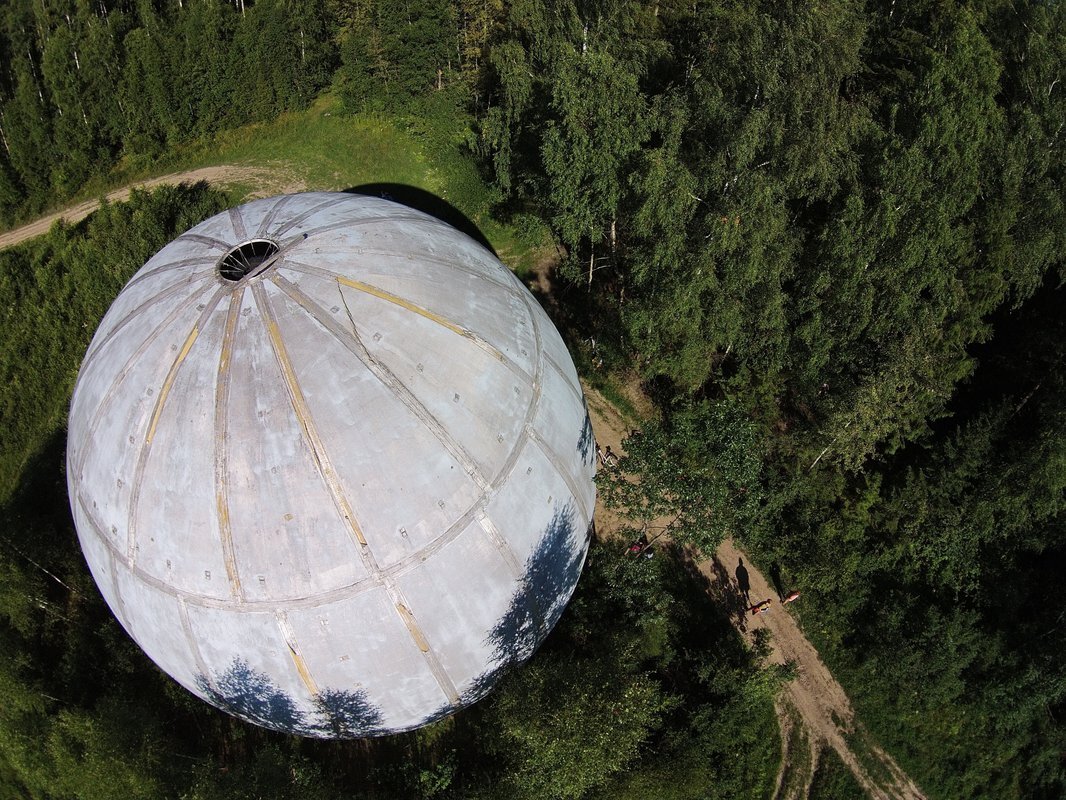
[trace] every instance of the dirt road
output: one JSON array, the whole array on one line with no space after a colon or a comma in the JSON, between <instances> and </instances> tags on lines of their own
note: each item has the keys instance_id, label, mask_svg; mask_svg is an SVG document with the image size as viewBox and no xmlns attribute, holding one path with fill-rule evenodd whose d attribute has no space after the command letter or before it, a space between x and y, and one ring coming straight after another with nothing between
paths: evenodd
<instances>
[{"instance_id":1,"label":"dirt road","mask_svg":"<svg viewBox=\"0 0 1066 800\"><path fill-rule=\"evenodd\" d=\"M797 676L786 685L783 699L795 708L806 731L810 753L783 753L782 774L789 758L809 759L811 765L801 795L808 793L819 753L823 745L834 749L869 796L875 800L925 800L925 795L888 754L864 735L866 748L878 763L877 775L872 775L857 758L846 737L856 731L853 709L843 689L822 662L817 652L803 634L796 620L780 602L777 593L732 540L725 540L713 557L699 564L700 571L708 578L708 592L726 608L735 626L749 641L760 628L769 631L773 663L793 663ZM621 452L621 441L628 429L620 414L597 392L585 386L597 444ZM771 612L752 617L738 587L736 572L742 558L747 572L752 603L772 598ZM610 529L617 525L619 517L597 503L597 529ZM780 774L774 798L784 800ZM779 708L783 728L790 724ZM783 735L786 743L793 738Z\"/></svg>"},{"instance_id":2,"label":"dirt road","mask_svg":"<svg viewBox=\"0 0 1066 800\"><path fill-rule=\"evenodd\" d=\"M206 181L213 184L224 185L239 183L258 184L264 188L252 196L268 196L280 193L300 191L305 188L300 182L292 183L288 177L288 170L280 168L225 165L204 168L167 175L131 184L106 195L109 202L120 202L128 199L133 189L150 188L164 184L191 183ZM46 233L56 221L62 219L70 223L78 222L100 206L100 201L96 199L77 204L23 226L0 234L0 250Z\"/></svg>"}]
</instances>

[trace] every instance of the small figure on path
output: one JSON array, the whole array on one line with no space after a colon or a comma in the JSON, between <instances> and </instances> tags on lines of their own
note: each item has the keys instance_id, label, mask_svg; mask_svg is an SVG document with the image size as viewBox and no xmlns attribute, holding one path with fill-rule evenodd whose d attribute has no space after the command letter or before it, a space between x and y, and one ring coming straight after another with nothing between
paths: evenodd
<instances>
[{"instance_id":1,"label":"small figure on path","mask_svg":"<svg viewBox=\"0 0 1066 800\"><path fill-rule=\"evenodd\" d=\"M786 604L796 601L800 596L800 591L793 591L790 593L781 600L782 604Z\"/></svg>"},{"instance_id":2,"label":"small figure on path","mask_svg":"<svg viewBox=\"0 0 1066 800\"><path fill-rule=\"evenodd\" d=\"M737 584L745 604L750 606L751 602L749 593L750 591L750 584L748 572L746 568L743 564L743 559L740 557L738 566L736 567L735 574Z\"/></svg>"},{"instance_id":3,"label":"small figure on path","mask_svg":"<svg viewBox=\"0 0 1066 800\"><path fill-rule=\"evenodd\" d=\"M753 617L754 616L771 611L772 599L768 598L767 599L750 607L750 611Z\"/></svg>"},{"instance_id":4,"label":"small figure on path","mask_svg":"<svg viewBox=\"0 0 1066 800\"><path fill-rule=\"evenodd\" d=\"M630 544L628 551L631 555L641 555L648 547L649 542L645 533L642 533L639 538Z\"/></svg>"},{"instance_id":5,"label":"small figure on path","mask_svg":"<svg viewBox=\"0 0 1066 800\"><path fill-rule=\"evenodd\" d=\"M605 467L614 467L617 463L617 459L610 445L607 445L604 452L601 455L601 461Z\"/></svg>"}]
</instances>

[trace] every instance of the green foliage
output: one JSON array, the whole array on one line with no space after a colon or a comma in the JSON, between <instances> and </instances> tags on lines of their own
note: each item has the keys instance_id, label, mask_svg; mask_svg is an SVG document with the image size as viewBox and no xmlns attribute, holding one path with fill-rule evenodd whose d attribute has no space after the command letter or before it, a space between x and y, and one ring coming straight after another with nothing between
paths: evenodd
<instances>
[{"instance_id":1,"label":"green foliage","mask_svg":"<svg viewBox=\"0 0 1066 800\"><path fill-rule=\"evenodd\" d=\"M261 0L246 5L242 14L234 4L217 0L190 0L177 4L126 3L106 4L58 2L39 6L19 0L0 20L0 126L4 155L0 167L0 220L11 220L73 195L88 180L104 172L121 156L154 156L194 136L306 106L331 79L335 54L331 21L320 4L302 0Z\"/></svg>"},{"instance_id":2,"label":"green foliage","mask_svg":"<svg viewBox=\"0 0 1066 800\"><path fill-rule=\"evenodd\" d=\"M818 763L810 788L809 797L813 800L863 800L867 795L835 751L831 748L823 748L819 756Z\"/></svg>"},{"instance_id":3,"label":"green foliage","mask_svg":"<svg viewBox=\"0 0 1066 800\"><path fill-rule=\"evenodd\" d=\"M381 110L398 111L408 107L412 99L442 88L453 80L452 58L455 50L456 10L450 0L430 0L419 4L417 11L408 3L397 0L368 0L356 4L341 45L342 64L337 73L338 89L343 102L350 111Z\"/></svg>"},{"instance_id":4,"label":"green foliage","mask_svg":"<svg viewBox=\"0 0 1066 800\"><path fill-rule=\"evenodd\" d=\"M97 325L115 295L138 267L175 235L224 206L224 198L201 185L190 187L167 187L149 195L137 194L129 205L107 205L75 229L56 226L48 236L16 248L0 251L0 331L5 345L0 354L0 412L9 428L0 447L0 500L9 497L25 464L64 422L68 400L81 358Z\"/></svg>"},{"instance_id":5,"label":"green foliage","mask_svg":"<svg viewBox=\"0 0 1066 800\"><path fill-rule=\"evenodd\" d=\"M651 676L627 671L601 657L588 659L546 654L516 672L495 703L495 711L501 721L501 754L511 765L505 774L505 790L510 797L549 798L579 798L627 765L651 731L658 727L662 713L672 705Z\"/></svg>"},{"instance_id":6,"label":"green foliage","mask_svg":"<svg viewBox=\"0 0 1066 800\"><path fill-rule=\"evenodd\" d=\"M762 447L757 427L735 404L727 401L706 401L679 409L664 422L647 426L644 431L635 431L622 443L625 453L616 467L604 470L597 477L604 503L624 513L638 531L654 536L668 532L676 540L695 544L706 554L711 554L724 537L740 532L754 522L761 500Z\"/></svg>"},{"instance_id":7,"label":"green foliage","mask_svg":"<svg viewBox=\"0 0 1066 800\"><path fill-rule=\"evenodd\" d=\"M1058 602L1066 559L1066 378L1063 329L1066 6L1039 2L690 2L437 0L419 7L391 0L114 2L14 1L0 9L0 219L6 224L69 195L121 158L126 169L158 168L197 136L200 161L295 162L310 186L404 184L429 191L509 257L558 239L567 286L551 297L572 338L595 338L604 368L623 364L651 387L662 418L626 441L626 458L600 479L605 498L630 512L634 534L660 517L676 538L710 550L725 533L740 534L761 561L777 560L803 592L802 621L853 697L863 721L933 797L1058 797L1064 790L1066 640ZM562 625L528 667L509 677L496 697L426 733L330 750L247 730L199 707L160 678L109 620L80 561L64 510L61 426L78 356L116 289L171 232L222 206L216 195L189 188L138 199L0 256L0 408L6 429L0 457L0 793L46 796L329 797L363 790L375 796L758 797L772 788L777 750L770 698L782 677L742 648L697 582L669 558L632 560L599 546ZM332 79L350 116L335 115L328 99L259 128L227 129L306 105ZM844 797L855 788L827 761L811 792ZM473 143L492 186L465 157Z\"/></svg>"}]
</instances>

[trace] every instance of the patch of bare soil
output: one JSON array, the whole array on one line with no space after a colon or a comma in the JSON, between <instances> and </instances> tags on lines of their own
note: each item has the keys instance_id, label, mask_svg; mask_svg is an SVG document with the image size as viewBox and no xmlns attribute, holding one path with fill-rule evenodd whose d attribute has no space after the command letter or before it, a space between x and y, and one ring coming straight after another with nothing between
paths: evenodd
<instances>
[{"instance_id":1,"label":"patch of bare soil","mask_svg":"<svg viewBox=\"0 0 1066 800\"><path fill-rule=\"evenodd\" d=\"M290 171L283 167L266 168L232 165L223 165L170 174L131 184L106 195L108 202L120 202L128 199L133 189L152 188L164 184L195 183L201 181L221 185L244 183L257 184L262 188L253 194L252 198L269 196L280 193L303 191L306 187L302 182L292 179ZM0 250L44 234L60 219L70 223L78 222L100 206L99 199L80 203L41 218L18 228L0 234Z\"/></svg>"},{"instance_id":2,"label":"patch of bare soil","mask_svg":"<svg viewBox=\"0 0 1066 800\"><path fill-rule=\"evenodd\" d=\"M760 629L770 633L771 663L794 665L796 675L785 687L783 701L794 707L807 733L811 763L802 794L808 794L818 754L823 745L831 747L838 753L869 797L875 800L925 800L925 795L888 754L865 736L869 751L890 778L872 776L853 752L846 737L856 730L854 712L844 691L824 664L770 584L731 539L726 539L712 558L700 560L694 553L692 558L708 581L708 592L728 613L735 627L751 641ZM597 444L617 452L628 429L622 416L596 390L585 388ZM600 536L609 537L621 519L597 502L597 528ZM770 612L752 616L749 607L766 599L772 600ZM737 574L742 559L749 586L746 598L739 586ZM783 722L782 739L786 743L785 758L802 758L800 754L788 754L786 745L794 738ZM783 770L779 776L777 791L782 792ZM779 710L778 720L786 718Z\"/></svg>"}]
</instances>

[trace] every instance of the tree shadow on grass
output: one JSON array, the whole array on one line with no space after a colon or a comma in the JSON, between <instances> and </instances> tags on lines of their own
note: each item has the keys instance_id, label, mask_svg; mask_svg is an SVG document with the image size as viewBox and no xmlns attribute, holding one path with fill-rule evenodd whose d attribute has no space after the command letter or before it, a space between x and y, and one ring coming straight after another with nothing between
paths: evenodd
<instances>
[{"instance_id":1,"label":"tree shadow on grass","mask_svg":"<svg viewBox=\"0 0 1066 800\"><path fill-rule=\"evenodd\" d=\"M363 184L343 190L344 193L366 195L390 200L430 215L468 235L496 257L496 252L475 223L461 211L439 196L420 188L404 184L382 182Z\"/></svg>"}]
</instances>

